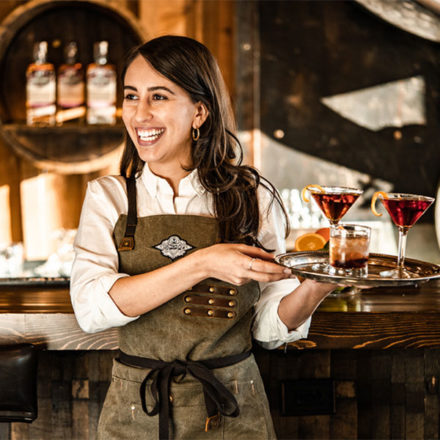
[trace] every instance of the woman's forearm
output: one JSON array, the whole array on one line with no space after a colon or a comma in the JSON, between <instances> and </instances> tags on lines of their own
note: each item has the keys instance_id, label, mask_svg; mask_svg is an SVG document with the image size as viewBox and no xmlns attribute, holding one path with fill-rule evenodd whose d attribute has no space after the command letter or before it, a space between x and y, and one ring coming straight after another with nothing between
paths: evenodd
<instances>
[{"instance_id":1,"label":"woman's forearm","mask_svg":"<svg viewBox=\"0 0 440 440\"><path fill-rule=\"evenodd\" d=\"M190 288L207 277L204 264L200 260L199 254L196 252L173 263L149 272L137 275L121 278L116 281L110 290L109 294L121 312L128 316L137 316L152 310L167 302L186 290Z\"/></svg>"},{"instance_id":2,"label":"woman's forearm","mask_svg":"<svg viewBox=\"0 0 440 440\"><path fill-rule=\"evenodd\" d=\"M281 300L278 309L279 316L282 321L287 327L289 331L295 329L305 322L313 313L325 297L337 287L335 284L323 283L319 283L312 280L305 280L292 292Z\"/></svg>"}]
</instances>

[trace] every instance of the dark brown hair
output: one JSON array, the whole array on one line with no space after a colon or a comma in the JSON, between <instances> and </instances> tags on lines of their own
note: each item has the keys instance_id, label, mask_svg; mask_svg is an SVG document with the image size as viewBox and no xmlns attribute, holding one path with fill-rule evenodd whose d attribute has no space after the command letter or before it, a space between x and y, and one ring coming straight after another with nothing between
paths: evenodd
<instances>
[{"instance_id":1,"label":"dark brown hair","mask_svg":"<svg viewBox=\"0 0 440 440\"><path fill-rule=\"evenodd\" d=\"M216 60L207 48L199 42L191 38L179 36L165 36L159 37L133 49L128 55L122 77L123 81L127 68L137 56L141 55L158 72L188 92L194 103L201 102L205 105L209 113L207 119L200 128L200 138L192 144L192 166L188 171L195 169L204 188L213 195L215 215L219 223L220 240L226 242L242 242L262 247L257 238L260 225L260 215L257 196L257 187L262 184L272 195L272 199L279 203L286 215L282 202L276 189L253 168L242 164L243 154L242 148L235 134L235 122L232 114L229 96ZM142 170L144 163L139 157L132 141L128 134L120 165L120 173L125 177L134 177Z\"/></svg>"}]
</instances>

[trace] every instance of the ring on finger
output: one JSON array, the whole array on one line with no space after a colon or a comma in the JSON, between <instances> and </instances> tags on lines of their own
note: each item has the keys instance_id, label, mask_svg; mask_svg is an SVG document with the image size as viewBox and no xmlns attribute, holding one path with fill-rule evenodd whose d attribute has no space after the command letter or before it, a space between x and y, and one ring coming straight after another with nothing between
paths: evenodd
<instances>
[{"instance_id":1,"label":"ring on finger","mask_svg":"<svg viewBox=\"0 0 440 440\"><path fill-rule=\"evenodd\" d=\"M251 258L250 262L249 260L248 270L252 270L250 271L254 270L252 268L253 264L256 259L257 258Z\"/></svg>"}]
</instances>

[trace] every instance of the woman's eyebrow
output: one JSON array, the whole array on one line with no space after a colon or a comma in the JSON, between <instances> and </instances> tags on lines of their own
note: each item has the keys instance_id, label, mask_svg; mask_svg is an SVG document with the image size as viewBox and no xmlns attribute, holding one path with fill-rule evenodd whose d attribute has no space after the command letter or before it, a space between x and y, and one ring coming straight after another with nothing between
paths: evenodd
<instances>
[{"instance_id":1,"label":"woman's eyebrow","mask_svg":"<svg viewBox=\"0 0 440 440\"><path fill-rule=\"evenodd\" d=\"M148 88L148 91L152 91L163 90L168 92L173 95L175 95L175 94L172 90L165 86L153 86Z\"/></svg>"},{"instance_id":2,"label":"woman's eyebrow","mask_svg":"<svg viewBox=\"0 0 440 440\"><path fill-rule=\"evenodd\" d=\"M153 91L162 90L166 91L173 95L175 95L175 94L172 90L167 87L163 86L152 86L154 87L149 87L147 90L151 92ZM128 85L124 85L124 90L128 89L129 90L137 91L137 88L133 86Z\"/></svg>"}]
</instances>

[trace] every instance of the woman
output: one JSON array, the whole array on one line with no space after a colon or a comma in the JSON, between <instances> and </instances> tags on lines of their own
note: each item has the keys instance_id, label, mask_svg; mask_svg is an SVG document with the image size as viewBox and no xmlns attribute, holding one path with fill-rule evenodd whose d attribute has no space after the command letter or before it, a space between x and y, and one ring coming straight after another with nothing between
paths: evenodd
<instances>
[{"instance_id":1,"label":"woman","mask_svg":"<svg viewBox=\"0 0 440 440\"><path fill-rule=\"evenodd\" d=\"M113 367L113 376L100 419L98 431L100 439L170 438L201 439L266 439L275 437L261 378L251 352L251 327L254 337L269 348L306 336L311 314L333 286L306 281L301 284L290 276L288 270L274 263L274 253L283 252L283 210L275 190L254 169L241 165L241 149L235 136L229 101L216 61L204 45L186 37L164 36L150 41L131 51L123 75L124 92L123 119L128 135L121 163L121 176L108 176L91 182L87 191L76 241L76 256L71 279L72 302L79 324L85 331L94 332L116 326L120 327L120 354Z\"/></svg>"}]
</instances>

